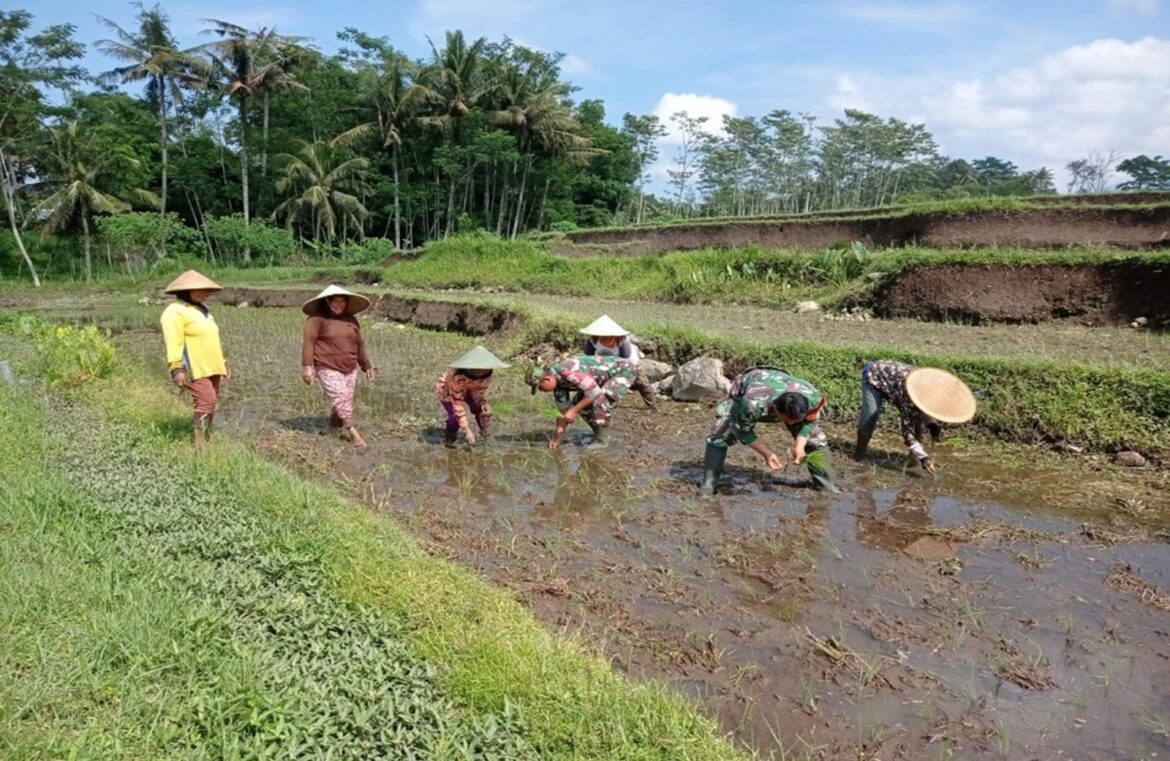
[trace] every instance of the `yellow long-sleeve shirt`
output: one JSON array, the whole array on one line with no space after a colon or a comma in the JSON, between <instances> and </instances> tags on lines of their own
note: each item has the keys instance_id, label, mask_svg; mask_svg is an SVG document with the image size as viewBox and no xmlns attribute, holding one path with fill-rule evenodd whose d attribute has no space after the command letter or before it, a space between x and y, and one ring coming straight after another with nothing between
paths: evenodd
<instances>
[{"instance_id":1,"label":"yellow long-sleeve shirt","mask_svg":"<svg viewBox=\"0 0 1170 761\"><path fill-rule=\"evenodd\" d=\"M226 363L223 356L218 327L210 313L205 315L200 309L177 300L165 309L160 320L164 337L168 367L171 371L183 367L187 368L190 381L215 375L226 375Z\"/></svg>"}]
</instances>

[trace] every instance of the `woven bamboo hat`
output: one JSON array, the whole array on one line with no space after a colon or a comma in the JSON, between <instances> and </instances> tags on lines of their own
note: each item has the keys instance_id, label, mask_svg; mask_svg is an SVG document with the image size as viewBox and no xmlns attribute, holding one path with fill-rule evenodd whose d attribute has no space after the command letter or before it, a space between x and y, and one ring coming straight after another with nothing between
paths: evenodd
<instances>
[{"instance_id":1,"label":"woven bamboo hat","mask_svg":"<svg viewBox=\"0 0 1170 761\"><path fill-rule=\"evenodd\" d=\"M223 290L221 286L200 273L192 269L182 273L163 289L165 293L175 293L184 291L199 290L205 290L214 291Z\"/></svg>"},{"instance_id":2,"label":"woven bamboo hat","mask_svg":"<svg viewBox=\"0 0 1170 761\"><path fill-rule=\"evenodd\" d=\"M609 336L620 337L628 335L630 332L623 328L607 315L602 315L587 326L579 331L583 335L604 337Z\"/></svg>"},{"instance_id":3,"label":"woven bamboo hat","mask_svg":"<svg viewBox=\"0 0 1170 761\"><path fill-rule=\"evenodd\" d=\"M483 346L479 345L464 354L448 366L460 369L474 369L491 370L505 368L511 366L498 358Z\"/></svg>"},{"instance_id":4,"label":"woven bamboo hat","mask_svg":"<svg viewBox=\"0 0 1170 761\"><path fill-rule=\"evenodd\" d=\"M944 370L933 368L918 368L911 372L906 379L907 392L916 407L928 416L940 422L956 424L968 422L976 413L976 399L967 385L958 377Z\"/></svg>"},{"instance_id":5,"label":"woven bamboo hat","mask_svg":"<svg viewBox=\"0 0 1170 761\"><path fill-rule=\"evenodd\" d=\"M334 296L347 296L346 314L353 315L365 310L370 306L371 302L368 298L351 292L339 286L330 284L321 293L304 303L302 310L307 316L320 313L319 301L326 300Z\"/></svg>"}]
</instances>

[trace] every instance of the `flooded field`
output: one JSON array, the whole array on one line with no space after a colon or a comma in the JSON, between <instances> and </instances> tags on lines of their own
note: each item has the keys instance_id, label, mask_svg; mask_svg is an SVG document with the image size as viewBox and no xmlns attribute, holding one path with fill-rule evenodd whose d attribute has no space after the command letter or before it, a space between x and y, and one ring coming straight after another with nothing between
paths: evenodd
<instances>
[{"instance_id":1,"label":"flooded field","mask_svg":"<svg viewBox=\"0 0 1170 761\"><path fill-rule=\"evenodd\" d=\"M555 454L545 448L552 425L547 396L530 397L518 370L504 371L491 391L498 422L490 443L476 450L443 448L432 384L444 364L473 344L466 338L367 320L367 341L380 377L359 390L358 422L371 445L362 451L323 435L325 402L298 378L301 315L292 310L217 310L232 371L219 418L225 430L305 474L336 485L379 513L408 526L433 550L510 589L552 628L578 635L635 678L657 678L692 696L746 747L775 758L1093 758L1158 758L1170 754L1170 511L1170 479L1162 469L1123 470L1094 458L1071 458L955 436L935 449L941 476L933 481L907 466L892 418L884 418L870 463L850 461L851 421L829 419L844 493L830 498L800 487L805 474L793 467L775 482L749 450L737 447L728 458L729 485L713 500L693 497L711 411L702 405L665 402L653 413L633 394L618 407L613 445L599 452L572 445ZM157 366L162 394L161 339L152 328L158 309L128 309L114 320L120 350ZM761 425L762 435L779 444L783 432Z\"/></svg>"}]
</instances>

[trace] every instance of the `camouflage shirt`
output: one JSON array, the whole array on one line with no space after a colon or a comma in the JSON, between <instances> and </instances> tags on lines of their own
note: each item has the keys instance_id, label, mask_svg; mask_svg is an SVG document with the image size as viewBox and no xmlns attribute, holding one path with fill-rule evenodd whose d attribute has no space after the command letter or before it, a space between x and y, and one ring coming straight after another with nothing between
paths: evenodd
<instances>
[{"instance_id":1,"label":"camouflage shirt","mask_svg":"<svg viewBox=\"0 0 1170 761\"><path fill-rule=\"evenodd\" d=\"M917 408L911 399L907 390L906 379L916 368L906 363L884 360L879 360L868 364L863 377L868 384L880 393L884 400L894 405L899 410L902 438L912 454L917 460L925 459L927 455L919 439L924 424L932 421Z\"/></svg>"},{"instance_id":2,"label":"camouflage shirt","mask_svg":"<svg viewBox=\"0 0 1170 761\"><path fill-rule=\"evenodd\" d=\"M616 357L598 356L580 356L564 360L552 368L557 378L557 391L578 392L589 398L594 398L604 394L615 402L623 397L628 390L633 377L633 365L630 361Z\"/></svg>"},{"instance_id":3,"label":"camouflage shirt","mask_svg":"<svg viewBox=\"0 0 1170 761\"><path fill-rule=\"evenodd\" d=\"M793 435L811 438L817 426L817 419L825 402L825 397L810 384L783 371L775 368L758 367L747 371L736 378L729 392L731 401L730 422L736 438L745 445L755 442L754 425L761 420L772 419L772 406L781 395L794 391L804 396L808 402L810 412L804 422L789 427Z\"/></svg>"}]
</instances>

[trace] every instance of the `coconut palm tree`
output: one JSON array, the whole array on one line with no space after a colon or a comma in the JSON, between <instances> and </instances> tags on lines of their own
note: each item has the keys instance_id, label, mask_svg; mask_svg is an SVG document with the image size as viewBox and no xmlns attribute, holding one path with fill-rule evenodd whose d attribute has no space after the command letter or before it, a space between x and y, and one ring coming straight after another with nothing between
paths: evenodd
<instances>
[{"instance_id":1,"label":"coconut palm tree","mask_svg":"<svg viewBox=\"0 0 1170 761\"><path fill-rule=\"evenodd\" d=\"M114 170L125 164L137 165L137 160L115 153L96 151L79 122L69 121L64 126L49 129L50 150L46 152L47 163L42 169L48 178L39 185L57 189L36 205L28 218L41 221L41 235L65 230L77 223L83 234L85 276L92 281L91 224L93 216L100 213L111 214L128 211L132 205L106 187ZM161 203L160 197L143 189L132 189L121 194L156 207Z\"/></svg>"},{"instance_id":2,"label":"coconut palm tree","mask_svg":"<svg viewBox=\"0 0 1170 761\"><path fill-rule=\"evenodd\" d=\"M494 89L495 84L488 75L485 65L485 54L488 44L486 39L481 37L468 45L462 31L446 32L444 48L440 51L431 43L432 63L426 71L427 84L437 96L439 111L432 121L440 125L450 124L451 120L464 117Z\"/></svg>"},{"instance_id":3,"label":"coconut palm tree","mask_svg":"<svg viewBox=\"0 0 1170 761\"><path fill-rule=\"evenodd\" d=\"M368 174L369 161L362 157L349 157L332 142L303 142L296 154L281 154L274 157L274 165L281 174L276 185L278 191L299 193L277 207L272 217L284 216L287 229L309 227L315 241L331 242L336 239L340 222L343 240L348 239L351 222L360 241L367 210L358 197L369 191Z\"/></svg>"},{"instance_id":4,"label":"coconut palm tree","mask_svg":"<svg viewBox=\"0 0 1170 761\"><path fill-rule=\"evenodd\" d=\"M520 151L525 157L515 215L511 223L510 237L516 238L523 218L525 200L532 168L539 157L560 157L581 165L600 153L580 131L580 126L574 117L567 102L570 87L558 79L555 62L538 52L521 49L517 51L519 60L505 64L497 81L494 98L498 107L492 114L493 122L514 134Z\"/></svg>"},{"instance_id":5,"label":"coconut palm tree","mask_svg":"<svg viewBox=\"0 0 1170 761\"><path fill-rule=\"evenodd\" d=\"M298 81L290 69L303 60L310 52L300 44L304 38L278 35L274 29L262 28L254 32L226 21L206 19L211 26L205 33L217 35L222 38L198 48L206 57L201 73L204 82L225 92L236 101L241 131L241 177L244 221L246 226L250 219L249 156L251 130L250 115L254 99L258 96L289 89L308 90L306 86ZM250 259L249 252L245 249L245 260Z\"/></svg>"},{"instance_id":6,"label":"coconut palm tree","mask_svg":"<svg viewBox=\"0 0 1170 761\"><path fill-rule=\"evenodd\" d=\"M436 98L435 92L418 81L419 69L401 54L387 50L383 54L380 62L363 71L359 99L372 118L368 121L349 130L336 138L335 143L346 146L369 139L377 139L391 157L393 184L394 246L401 249L400 170L400 156L405 128L425 103Z\"/></svg>"},{"instance_id":7,"label":"coconut palm tree","mask_svg":"<svg viewBox=\"0 0 1170 761\"><path fill-rule=\"evenodd\" d=\"M131 33L109 19L98 15L98 20L113 32L115 38L97 41L97 48L106 54L127 64L100 75L101 79L111 82L125 83L146 81L146 95L157 107L160 135L161 173L160 194L160 212L165 215L167 202L168 180L168 135L167 131L168 95L173 103L182 100L180 84L191 79L192 52L178 50L168 25L168 17L157 5L148 10L138 3L138 30Z\"/></svg>"}]
</instances>

